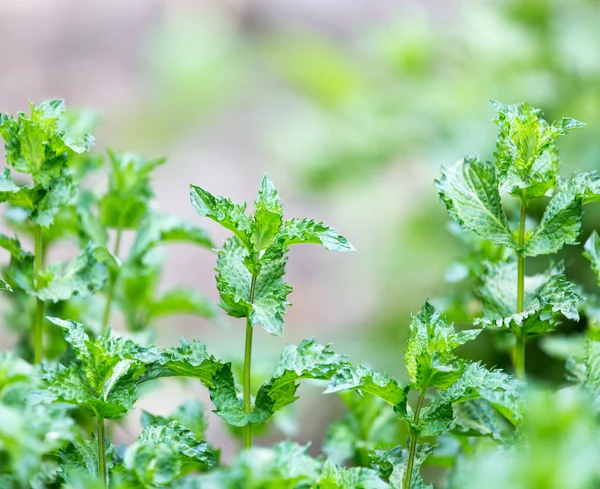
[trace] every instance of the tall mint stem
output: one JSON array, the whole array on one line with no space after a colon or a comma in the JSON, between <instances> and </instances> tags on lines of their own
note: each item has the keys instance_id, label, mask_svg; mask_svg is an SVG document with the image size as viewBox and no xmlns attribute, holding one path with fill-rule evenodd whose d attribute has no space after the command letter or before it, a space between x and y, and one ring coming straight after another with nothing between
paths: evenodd
<instances>
[{"instance_id":1,"label":"tall mint stem","mask_svg":"<svg viewBox=\"0 0 600 489\"><path fill-rule=\"evenodd\" d=\"M36 301L36 308L33 327L33 337L34 363L40 363L42 360L44 355L43 342L43 324L44 320L45 304L41 299L37 298ZM35 233L35 264L34 275L36 288L40 288L40 277L43 267L43 256L44 252L42 230L41 226L37 225Z\"/></svg>"},{"instance_id":2,"label":"tall mint stem","mask_svg":"<svg viewBox=\"0 0 600 489\"><path fill-rule=\"evenodd\" d=\"M411 485L414 462L418 440L418 434L411 427L410 432L410 437L408 458L403 489L410 489ZM414 415L413 420L414 424L418 424L421 410L425 397L426 389L422 389L420 393Z\"/></svg>"},{"instance_id":3,"label":"tall mint stem","mask_svg":"<svg viewBox=\"0 0 600 489\"><path fill-rule=\"evenodd\" d=\"M101 332L104 332L108 326L110 321L112 301L113 301L117 278L117 271L111 271L110 273L106 298L106 303L104 312ZM122 233L122 229L120 226L117 230L116 240L113 252L113 255L118 258L120 250L121 241Z\"/></svg>"},{"instance_id":4,"label":"tall mint stem","mask_svg":"<svg viewBox=\"0 0 600 489\"><path fill-rule=\"evenodd\" d=\"M525 259L523 251L525 240L525 225L526 219L527 203L525 191L523 191L520 208L520 216L518 240L518 244L519 248L518 253L517 297L517 313L523 312L524 308ZM514 360L515 364L516 376L519 380L526 380L525 365L525 339L521 331L517 330L516 334L515 356Z\"/></svg>"},{"instance_id":5,"label":"tall mint stem","mask_svg":"<svg viewBox=\"0 0 600 489\"><path fill-rule=\"evenodd\" d=\"M97 429L98 451L98 468L101 481L106 488L108 481L107 473L106 454L105 439L105 435L104 418L100 416L97 416Z\"/></svg>"},{"instance_id":6,"label":"tall mint stem","mask_svg":"<svg viewBox=\"0 0 600 489\"><path fill-rule=\"evenodd\" d=\"M253 327L248 316L246 322L245 354L244 359L244 377L243 381L244 397L244 409L246 414L250 414L252 410L251 393L251 359L252 349ZM252 447L252 423L247 423L244 428L244 447L247 449ZM256 285L256 276L253 276L251 281L249 299L250 304L252 304L254 300L255 289Z\"/></svg>"}]
</instances>

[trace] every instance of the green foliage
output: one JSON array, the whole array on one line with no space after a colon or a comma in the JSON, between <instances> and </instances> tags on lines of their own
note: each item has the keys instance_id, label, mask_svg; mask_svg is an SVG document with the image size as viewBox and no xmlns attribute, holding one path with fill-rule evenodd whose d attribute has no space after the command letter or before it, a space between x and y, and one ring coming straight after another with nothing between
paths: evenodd
<instances>
[{"instance_id":1,"label":"green foliage","mask_svg":"<svg viewBox=\"0 0 600 489\"><path fill-rule=\"evenodd\" d=\"M199 215L210 218L232 232L234 236L226 241L219 253L217 268L217 286L221 299L221 306L229 315L239 318L248 317L252 326L259 324L270 334L283 336L284 316L288 303L287 296L293 289L282 280L285 271L287 248L293 244L306 243L322 244L328 251L350 251L355 250L343 236L338 235L336 230L307 219L293 219L283 222L283 206L273 184L265 174L255 202L253 216L246 215L246 204L237 204L222 196L215 197L205 190L194 185L190 186L191 203Z\"/></svg>"}]
</instances>

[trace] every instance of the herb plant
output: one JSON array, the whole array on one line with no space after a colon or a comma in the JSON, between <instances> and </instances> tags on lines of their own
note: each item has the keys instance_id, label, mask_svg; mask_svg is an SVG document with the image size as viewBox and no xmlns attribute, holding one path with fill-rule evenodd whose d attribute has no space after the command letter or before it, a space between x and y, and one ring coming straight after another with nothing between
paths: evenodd
<instances>
[{"instance_id":1,"label":"herb plant","mask_svg":"<svg viewBox=\"0 0 600 489\"><path fill-rule=\"evenodd\" d=\"M581 124L569 118L549 124L527 103L511 106L495 103L499 133L493 162L470 156L444 171L435 184L469 251L452 269L462 283L443 301L426 300L409 325L409 338L404 351L405 377L397 379L359 363L310 338L284 348L272 372L256 390L251 386L253 333L258 324L269 334L282 336L290 286L283 281L289 246L305 243L319 244L329 251L354 251L352 245L334 229L310 219L284 219L282 202L272 182L264 176L252 210L193 185L189 188L192 205L201 216L214 220L232 233L217 252L216 283L222 308L229 316L246 319L242 383L238 389L231 362L215 357L203 343L181 339L179 345L165 348L151 344L156 319L183 312L215 320L218 310L197 291L176 287L160 294L161 246L178 240L209 250L215 247L205 230L175 216L160 214L152 207L152 171L166 161L124 152L108 151L108 185L99 193L86 188L86 177L103 168L104 157L89 152L93 139L78 113L67 111L61 101L31 105L31 113L0 116L0 133L5 141L7 165L0 180L6 221L16 236L0 235L0 245L10 258L2 270L1 291L5 292L7 326L21 337L15 350L0 353L0 487L11 489L48 487L218 489L312 488L419 489L434 487L427 467L434 466L444 479L440 487L595 488L600 481L597 467L600 384L600 299L567 280L563 263L554 261L542 274L526 274L526 257L557 254L565 244L577 244L584 205L600 199L600 181L595 173L577 173L568 178L561 177L556 139ZM167 417L143 411L138 437L128 446L117 445L111 434L113 425L131 414L140 395L166 377L186 378L201 383L208 391L214 412L233 430L243 430L243 445L228 465L222 462L219 449L206 441L205 405L189 398ZM300 380L318 380L326 394L340 395L349 410L328 428L322 455L312 456L309 445L287 440L268 446L255 446L252 435L295 401ZM580 313L587 318L587 332L576 336L547 336L542 345L549 354L566 359L567 388L557 392L525 382L525 339L555 330L561 317L576 320ZM486 335L486 328L509 332L513 340L516 377L460 355L460 349ZM66 240L78 248L69 262L45 264L49 248ZM585 243L585 253L600 284L600 239L595 231ZM437 304L480 329L453 325ZM531 204L548 203L539 224L528 213ZM26 174L26 183L13 181L12 170ZM124 250L124 233L134 234L129 250ZM468 307L475 297L483 308Z\"/></svg>"}]
</instances>

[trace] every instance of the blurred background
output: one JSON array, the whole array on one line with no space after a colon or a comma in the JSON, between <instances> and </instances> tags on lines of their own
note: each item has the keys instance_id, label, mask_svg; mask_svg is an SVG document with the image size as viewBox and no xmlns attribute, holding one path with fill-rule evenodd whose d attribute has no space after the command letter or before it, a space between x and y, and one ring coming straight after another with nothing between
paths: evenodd
<instances>
[{"instance_id":1,"label":"blurred background","mask_svg":"<svg viewBox=\"0 0 600 489\"><path fill-rule=\"evenodd\" d=\"M294 288L284 338L269 337L261 330L255 336L254 370L267 376L284 345L314 335L320 343L332 342L334 350L403 378L402 354L412 311L417 313L426 297L445 297L452 289L452 262L465 253L464 244L449 231L446 213L432 184L441 167L473 152L491 159L496 135L490 98L511 104L525 100L542 109L550 121L567 115L588 124L560 142L565 172L596 169L600 160L600 0L389 1L293 0L145 0L86 2L74 0L0 0L0 112L26 111L28 100L65 99L68 106L96 110L102 120L96 131L96 152L109 148L169 159L155 174L156 209L173 213L206 226L216 241L226 236L217 226L198 217L189 204L190 182L238 201L253 201L263 173L268 173L282 195L288 216L309 216L337 228L356 246L358 253L335 255L316 247L299 247L291 250L287 280ZM243 323L222 314L217 324L191 317L164 320L157 329L157 342L163 346L176 344L180 336L205 342L212 353L239 363L243 349ZM161 286L190 285L217 301L214 278L215 254L187 245L169 246ZM323 423L343 416L343 404L336 399L320 396L317 388L302 385L298 422L268 436L276 440L300 431L299 441L323 439ZM157 414L168 413L186 397L199 396L208 402L206 393L193 383L165 382L144 397L139 406ZM533 345L528 367L539 379L561 383L563 369ZM594 290L594 280L587 264L581 263L581 247L571 247L564 255L569 275ZM491 335L482 335L468 354L492 365L507 366L506 355L494 354ZM212 414L209 438L229 456L236 443ZM583 238L600 225L600 211L587 209ZM140 430L133 421L116 428L122 441L130 441ZM0 348L9 348L14 340L4 332ZM564 325L565 331L581 330L581 325ZM460 323L462 314L447 310ZM125 246L134 239L125 233Z\"/></svg>"}]
</instances>

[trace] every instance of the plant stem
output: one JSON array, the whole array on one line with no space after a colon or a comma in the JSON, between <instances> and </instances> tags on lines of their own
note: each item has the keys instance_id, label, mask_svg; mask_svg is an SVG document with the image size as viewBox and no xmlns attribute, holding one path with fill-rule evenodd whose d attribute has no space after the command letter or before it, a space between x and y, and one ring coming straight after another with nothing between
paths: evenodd
<instances>
[{"instance_id":1,"label":"plant stem","mask_svg":"<svg viewBox=\"0 0 600 489\"><path fill-rule=\"evenodd\" d=\"M245 356L244 357L244 377L243 381L244 397L244 409L246 414L250 414L252 410L251 393L251 361L252 347L253 327L248 316L246 320ZM252 423L247 423L244 427L244 448L248 449L252 447ZM256 276L253 275L250 287L249 303L252 304L254 300L256 281Z\"/></svg>"},{"instance_id":2,"label":"plant stem","mask_svg":"<svg viewBox=\"0 0 600 489\"><path fill-rule=\"evenodd\" d=\"M107 485L107 469L106 458L105 439L104 418L97 415L97 429L98 451L98 466L100 478L101 481L106 488Z\"/></svg>"},{"instance_id":3,"label":"plant stem","mask_svg":"<svg viewBox=\"0 0 600 489\"><path fill-rule=\"evenodd\" d=\"M45 304L41 299L37 298L36 301L36 310L34 319L33 332L34 363L40 363L42 360L44 355L43 342L43 324L44 320ZM41 226L38 225L35 234L35 248L34 277L36 289L40 287L40 276L43 266L43 256L44 252L42 230Z\"/></svg>"},{"instance_id":4,"label":"plant stem","mask_svg":"<svg viewBox=\"0 0 600 489\"><path fill-rule=\"evenodd\" d=\"M524 304L525 258L523 251L525 240L525 225L526 219L527 203L525 190L521 197L519 230L518 239L518 265L517 288L517 313L521 313L524 309ZM515 363L516 377L520 380L524 381L526 377L525 370L525 341L521 331L515 332L516 340L514 361Z\"/></svg>"},{"instance_id":5,"label":"plant stem","mask_svg":"<svg viewBox=\"0 0 600 489\"><path fill-rule=\"evenodd\" d=\"M106 329L110 321L111 309L112 302L114 297L114 293L117 279L117 271L111 271L110 273L106 298L106 303L103 318L101 332L102 334ZM118 258L120 250L121 239L122 235L122 228L118 226L117 231L116 240L113 252L113 255Z\"/></svg>"},{"instance_id":6,"label":"plant stem","mask_svg":"<svg viewBox=\"0 0 600 489\"><path fill-rule=\"evenodd\" d=\"M403 489L410 489L412 478L413 469L418 439L418 435L411 427L410 432L410 440L408 458ZM426 391L424 388L420 393L414 415L413 420L414 424L418 424L421 409L423 404Z\"/></svg>"}]
</instances>

